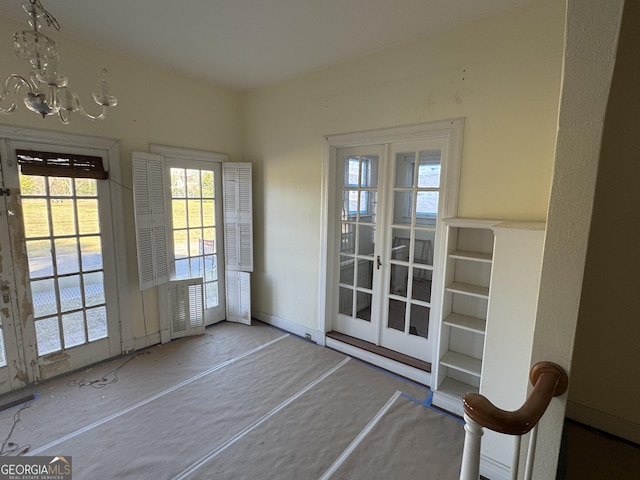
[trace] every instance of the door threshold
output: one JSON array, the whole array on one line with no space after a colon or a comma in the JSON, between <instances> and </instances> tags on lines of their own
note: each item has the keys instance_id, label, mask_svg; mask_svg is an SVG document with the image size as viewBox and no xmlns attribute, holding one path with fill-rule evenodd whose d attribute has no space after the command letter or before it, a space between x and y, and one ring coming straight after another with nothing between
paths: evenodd
<instances>
[{"instance_id":1,"label":"door threshold","mask_svg":"<svg viewBox=\"0 0 640 480\"><path fill-rule=\"evenodd\" d=\"M427 386L431 385L431 363L423 361L351 336L334 331L329 331L326 335L325 343L327 347L357 358Z\"/></svg>"}]
</instances>

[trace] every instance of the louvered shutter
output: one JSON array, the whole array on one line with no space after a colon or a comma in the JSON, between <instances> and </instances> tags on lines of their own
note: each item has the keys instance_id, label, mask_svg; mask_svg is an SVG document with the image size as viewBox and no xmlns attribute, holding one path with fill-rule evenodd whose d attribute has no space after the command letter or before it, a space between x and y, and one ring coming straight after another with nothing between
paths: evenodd
<instances>
[{"instance_id":1,"label":"louvered shutter","mask_svg":"<svg viewBox=\"0 0 640 480\"><path fill-rule=\"evenodd\" d=\"M225 265L227 270L249 272L253 272L253 238L252 215L252 183L251 179L252 171L250 163L240 162L223 163L222 169L223 173L223 204L225 240Z\"/></svg>"},{"instance_id":2,"label":"louvered shutter","mask_svg":"<svg viewBox=\"0 0 640 480\"><path fill-rule=\"evenodd\" d=\"M242 323L247 325L251 325L251 301L250 278L250 274L246 272L231 271L227 270L225 275L226 283L226 303L227 321Z\"/></svg>"},{"instance_id":3,"label":"louvered shutter","mask_svg":"<svg viewBox=\"0 0 640 480\"><path fill-rule=\"evenodd\" d=\"M164 185L164 172L161 156L144 152L132 152L133 191L140 289L144 290L167 282L169 277L169 268L167 254L167 230L165 210Z\"/></svg>"},{"instance_id":4,"label":"louvered shutter","mask_svg":"<svg viewBox=\"0 0 640 480\"><path fill-rule=\"evenodd\" d=\"M173 280L169 282L169 300L171 316L171 324L170 331L171 339L192 335L204 334L205 329L204 320L203 289L202 278L193 278L182 280Z\"/></svg>"}]
</instances>

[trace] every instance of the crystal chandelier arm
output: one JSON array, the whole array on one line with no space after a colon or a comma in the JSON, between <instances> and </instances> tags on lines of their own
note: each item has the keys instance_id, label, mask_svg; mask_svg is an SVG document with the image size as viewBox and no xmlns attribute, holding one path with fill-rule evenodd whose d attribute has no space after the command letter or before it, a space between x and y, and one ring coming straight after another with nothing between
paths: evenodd
<instances>
[{"instance_id":1,"label":"crystal chandelier arm","mask_svg":"<svg viewBox=\"0 0 640 480\"><path fill-rule=\"evenodd\" d=\"M16 98L18 97L18 93L21 87L27 87L32 94L34 91L32 84L23 77L16 74L11 74L6 79L0 93L0 103L4 102L9 97L13 97L10 105L6 108L0 107L0 114L9 114L14 112L16 108Z\"/></svg>"},{"instance_id":2,"label":"crystal chandelier arm","mask_svg":"<svg viewBox=\"0 0 640 480\"><path fill-rule=\"evenodd\" d=\"M65 123L65 117L68 123L69 114L72 112L77 112L88 118L92 120L103 120L106 116L107 109L108 105L101 105L101 111L98 115L94 115L87 112L83 106L79 97L75 92L70 92L72 98L72 102L63 109L61 107L59 114L60 119Z\"/></svg>"}]
</instances>

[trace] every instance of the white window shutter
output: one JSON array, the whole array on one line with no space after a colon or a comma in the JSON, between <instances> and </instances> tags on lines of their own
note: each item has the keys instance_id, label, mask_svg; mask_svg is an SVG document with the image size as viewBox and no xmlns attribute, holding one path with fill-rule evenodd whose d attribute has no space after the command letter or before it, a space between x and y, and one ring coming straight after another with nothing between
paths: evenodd
<instances>
[{"instance_id":1,"label":"white window shutter","mask_svg":"<svg viewBox=\"0 0 640 480\"><path fill-rule=\"evenodd\" d=\"M169 270L167 252L167 230L165 210L164 185L164 172L161 156L144 152L132 152L133 191L140 289L142 290L168 282Z\"/></svg>"},{"instance_id":2,"label":"white window shutter","mask_svg":"<svg viewBox=\"0 0 640 480\"><path fill-rule=\"evenodd\" d=\"M226 299L227 321L242 323L247 325L251 325L251 302L250 279L250 274L246 272L231 271L227 270L225 275L226 279Z\"/></svg>"},{"instance_id":3,"label":"white window shutter","mask_svg":"<svg viewBox=\"0 0 640 480\"><path fill-rule=\"evenodd\" d=\"M171 313L170 334L172 339L193 335L204 334L205 330L204 319L203 289L202 278L192 278L183 280L173 280L169 282L169 310Z\"/></svg>"},{"instance_id":4,"label":"white window shutter","mask_svg":"<svg viewBox=\"0 0 640 480\"><path fill-rule=\"evenodd\" d=\"M253 236L252 201L252 173L251 164L246 162L227 162L222 164L223 178L223 200L225 252L225 265L228 270L248 272L253 272Z\"/></svg>"}]
</instances>

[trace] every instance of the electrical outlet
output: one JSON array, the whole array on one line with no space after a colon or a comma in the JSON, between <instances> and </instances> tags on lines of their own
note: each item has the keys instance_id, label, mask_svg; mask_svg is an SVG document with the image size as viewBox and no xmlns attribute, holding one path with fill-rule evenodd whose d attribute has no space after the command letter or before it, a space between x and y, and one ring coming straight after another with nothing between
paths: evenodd
<instances>
[{"instance_id":1,"label":"electrical outlet","mask_svg":"<svg viewBox=\"0 0 640 480\"><path fill-rule=\"evenodd\" d=\"M305 333L305 339L310 340L312 340L312 338L311 334L307 333Z\"/></svg>"}]
</instances>

